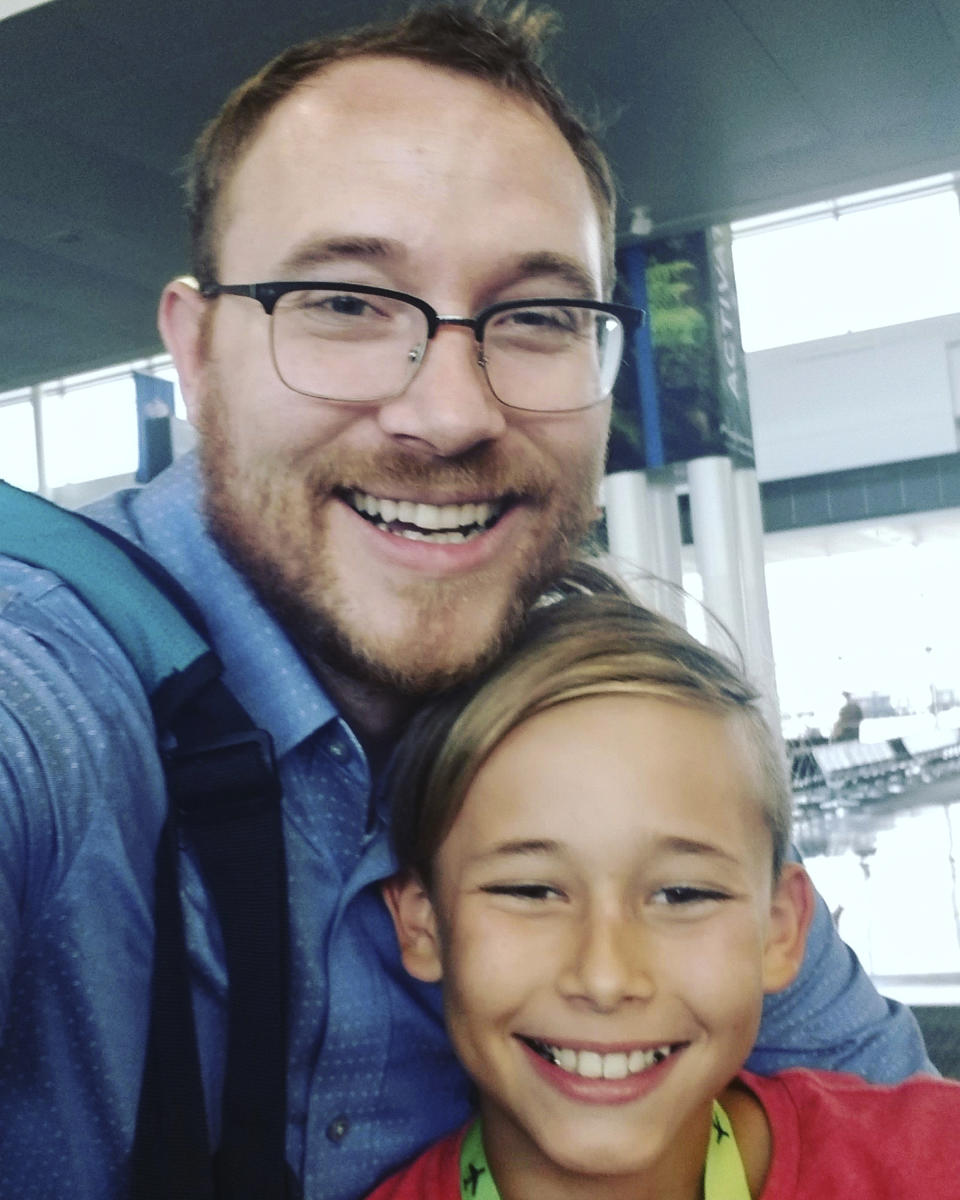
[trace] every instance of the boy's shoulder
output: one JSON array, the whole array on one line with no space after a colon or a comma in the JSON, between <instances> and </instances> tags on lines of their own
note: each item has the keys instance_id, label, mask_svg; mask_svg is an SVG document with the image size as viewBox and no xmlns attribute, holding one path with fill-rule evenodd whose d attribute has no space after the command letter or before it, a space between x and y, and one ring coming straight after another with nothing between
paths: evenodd
<instances>
[{"instance_id":1,"label":"boy's shoulder","mask_svg":"<svg viewBox=\"0 0 960 1200\"><path fill-rule=\"evenodd\" d=\"M368 1196L366 1200L460 1200L460 1153L467 1127L463 1127L430 1146L410 1164L383 1182Z\"/></svg>"},{"instance_id":2,"label":"boy's shoulder","mask_svg":"<svg viewBox=\"0 0 960 1200\"><path fill-rule=\"evenodd\" d=\"M773 1139L772 1161L761 1200L829 1200L848 1196L851 1185L857 1185L874 1200L922 1193L938 1200L960 1200L960 1188L955 1149L955 1132L960 1124L960 1083L918 1074L898 1084L871 1084L851 1074L796 1068L767 1078L742 1071L740 1079L761 1102L769 1123Z\"/></svg>"}]
</instances>

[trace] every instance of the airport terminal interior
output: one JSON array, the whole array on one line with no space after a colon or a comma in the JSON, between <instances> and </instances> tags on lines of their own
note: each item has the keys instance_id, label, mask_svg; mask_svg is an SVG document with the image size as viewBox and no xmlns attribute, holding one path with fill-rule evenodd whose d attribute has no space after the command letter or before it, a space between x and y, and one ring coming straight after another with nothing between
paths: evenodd
<instances>
[{"instance_id":1,"label":"airport terminal interior","mask_svg":"<svg viewBox=\"0 0 960 1200\"><path fill-rule=\"evenodd\" d=\"M558 3L569 28L582 31L584 45L608 41L576 79L582 96L603 98L608 71L624 114L616 123L614 161L625 198L624 245L717 226L730 232L758 499L762 514L763 618L772 655L767 678L792 765L796 813L795 841L842 934L883 993L913 1005L943 1071L960 1077L960 624L955 599L960 576L960 6L952 2L863 6L847 28L826 0L791 18L761 3ZM94 295L109 279L121 298L182 270L179 243L150 242L151 277L119 268L142 229L151 170L171 176L153 192L175 208L175 164L197 122L188 105L170 110L171 131L165 141L155 129L162 113L153 113L143 155L130 155L132 197L124 202L71 150L68 165L83 179L75 199L49 174L32 197L26 172L4 184L0 212L12 218L0 234L0 478L74 508L117 486L136 486L173 456L190 451L194 434L185 420L174 372L152 330L117 316L120 334L89 343L90 354L75 351L92 327L114 319ZM49 27L101 62L110 22L119 43L131 43L136 22L119 4L0 4L0 52L16 51L26 61ZM686 624L698 637L712 638L710 582L691 526L691 484L686 462L663 465L677 523L680 603ZM83 94L123 147L138 136L129 115L148 82L126 81L132 100L121 106L123 80L100 84L91 74ZM73 355L39 352L57 340L56 302L43 303L45 288L78 298L91 258L114 255L118 262L89 280L91 313L68 331ZM17 130L59 146L74 135L64 109L41 104L34 118L20 102L0 145ZM236 54L207 51L210 68L224 76L263 38L243 3ZM674 166L635 167L659 125L679 152ZM700 25L672 46L669 71L649 47L684 13ZM158 403L165 434L145 461L144 416ZM184 18L186 7L166 0L152 7L153 36L165 34L161 16ZM607 529L614 528L624 490L607 488ZM278 44L297 26L292 5L282 4ZM853 47L868 47L853 80L842 76ZM624 83L629 45L644 65L631 85ZM135 376L162 385L138 404ZM613 560L638 578L654 563ZM709 39L730 51L720 64L703 49ZM80 139L93 159L108 132ZM586 34L586 12L598 10L598 31ZM33 298L13 316L13 291ZM361 19L390 5L355 5ZM90 14L102 9L105 23L98 39ZM165 86L181 86L178 60ZM101 204L106 214L92 219L84 205ZM219 83L192 99L202 108ZM684 163L693 193L683 196Z\"/></svg>"}]
</instances>

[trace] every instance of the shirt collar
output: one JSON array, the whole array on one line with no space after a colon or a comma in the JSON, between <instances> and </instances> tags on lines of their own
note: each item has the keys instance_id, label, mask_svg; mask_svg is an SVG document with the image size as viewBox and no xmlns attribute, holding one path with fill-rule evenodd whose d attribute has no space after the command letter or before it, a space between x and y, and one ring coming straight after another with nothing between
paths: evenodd
<instances>
[{"instance_id":1,"label":"shirt collar","mask_svg":"<svg viewBox=\"0 0 960 1200\"><path fill-rule=\"evenodd\" d=\"M202 509L202 483L196 454L187 454L140 491L125 494L126 519L134 528L126 530L188 589L205 616L213 647L224 664L224 680L254 720L272 733L277 755L282 755L339 715L320 682L272 614L265 608L243 575L228 562L208 530ZM92 510L91 515L115 525L109 513Z\"/></svg>"}]
</instances>

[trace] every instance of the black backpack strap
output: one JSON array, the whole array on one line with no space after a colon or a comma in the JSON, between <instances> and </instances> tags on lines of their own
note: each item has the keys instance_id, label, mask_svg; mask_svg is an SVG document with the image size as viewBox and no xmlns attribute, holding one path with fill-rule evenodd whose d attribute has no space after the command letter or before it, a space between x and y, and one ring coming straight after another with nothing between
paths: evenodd
<instances>
[{"instance_id":1,"label":"black backpack strap","mask_svg":"<svg viewBox=\"0 0 960 1200\"><path fill-rule=\"evenodd\" d=\"M256 727L219 679L206 687L172 724L179 746L166 760L172 815L195 854L218 914L229 979L229 1017L220 1145L214 1160L215 1194L218 1200L282 1200L290 1194L285 1161L286 1114L288 937L287 882L282 823L281 794L270 737Z\"/></svg>"},{"instance_id":2,"label":"black backpack strap","mask_svg":"<svg viewBox=\"0 0 960 1200\"><path fill-rule=\"evenodd\" d=\"M219 678L221 666L208 645L202 619L190 598L157 562L114 532L0 481L0 552L55 572L89 605L125 649L150 697L159 734L173 737L173 748L162 752L170 803L156 858L156 937L149 1036L131 1165L133 1200L286 1200L296 1190L285 1161L288 945L287 892L280 789L269 735L257 727ZM197 1044L179 884L179 843L188 840L214 903L222 933L229 984L229 1020L220 1148L212 1160Z\"/></svg>"}]
</instances>

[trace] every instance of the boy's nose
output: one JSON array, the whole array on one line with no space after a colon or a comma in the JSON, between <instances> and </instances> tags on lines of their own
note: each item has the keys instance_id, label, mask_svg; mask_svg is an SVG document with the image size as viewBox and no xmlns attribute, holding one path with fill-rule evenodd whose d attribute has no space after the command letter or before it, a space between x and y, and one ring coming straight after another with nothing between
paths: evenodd
<instances>
[{"instance_id":1,"label":"boy's nose","mask_svg":"<svg viewBox=\"0 0 960 1200\"><path fill-rule=\"evenodd\" d=\"M583 1000L599 1011L611 1011L626 1000L647 1000L653 996L655 989L652 967L640 923L624 913L595 912L584 917L573 937L569 960L559 980L559 988L567 998Z\"/></svg>"}]
</instances>

